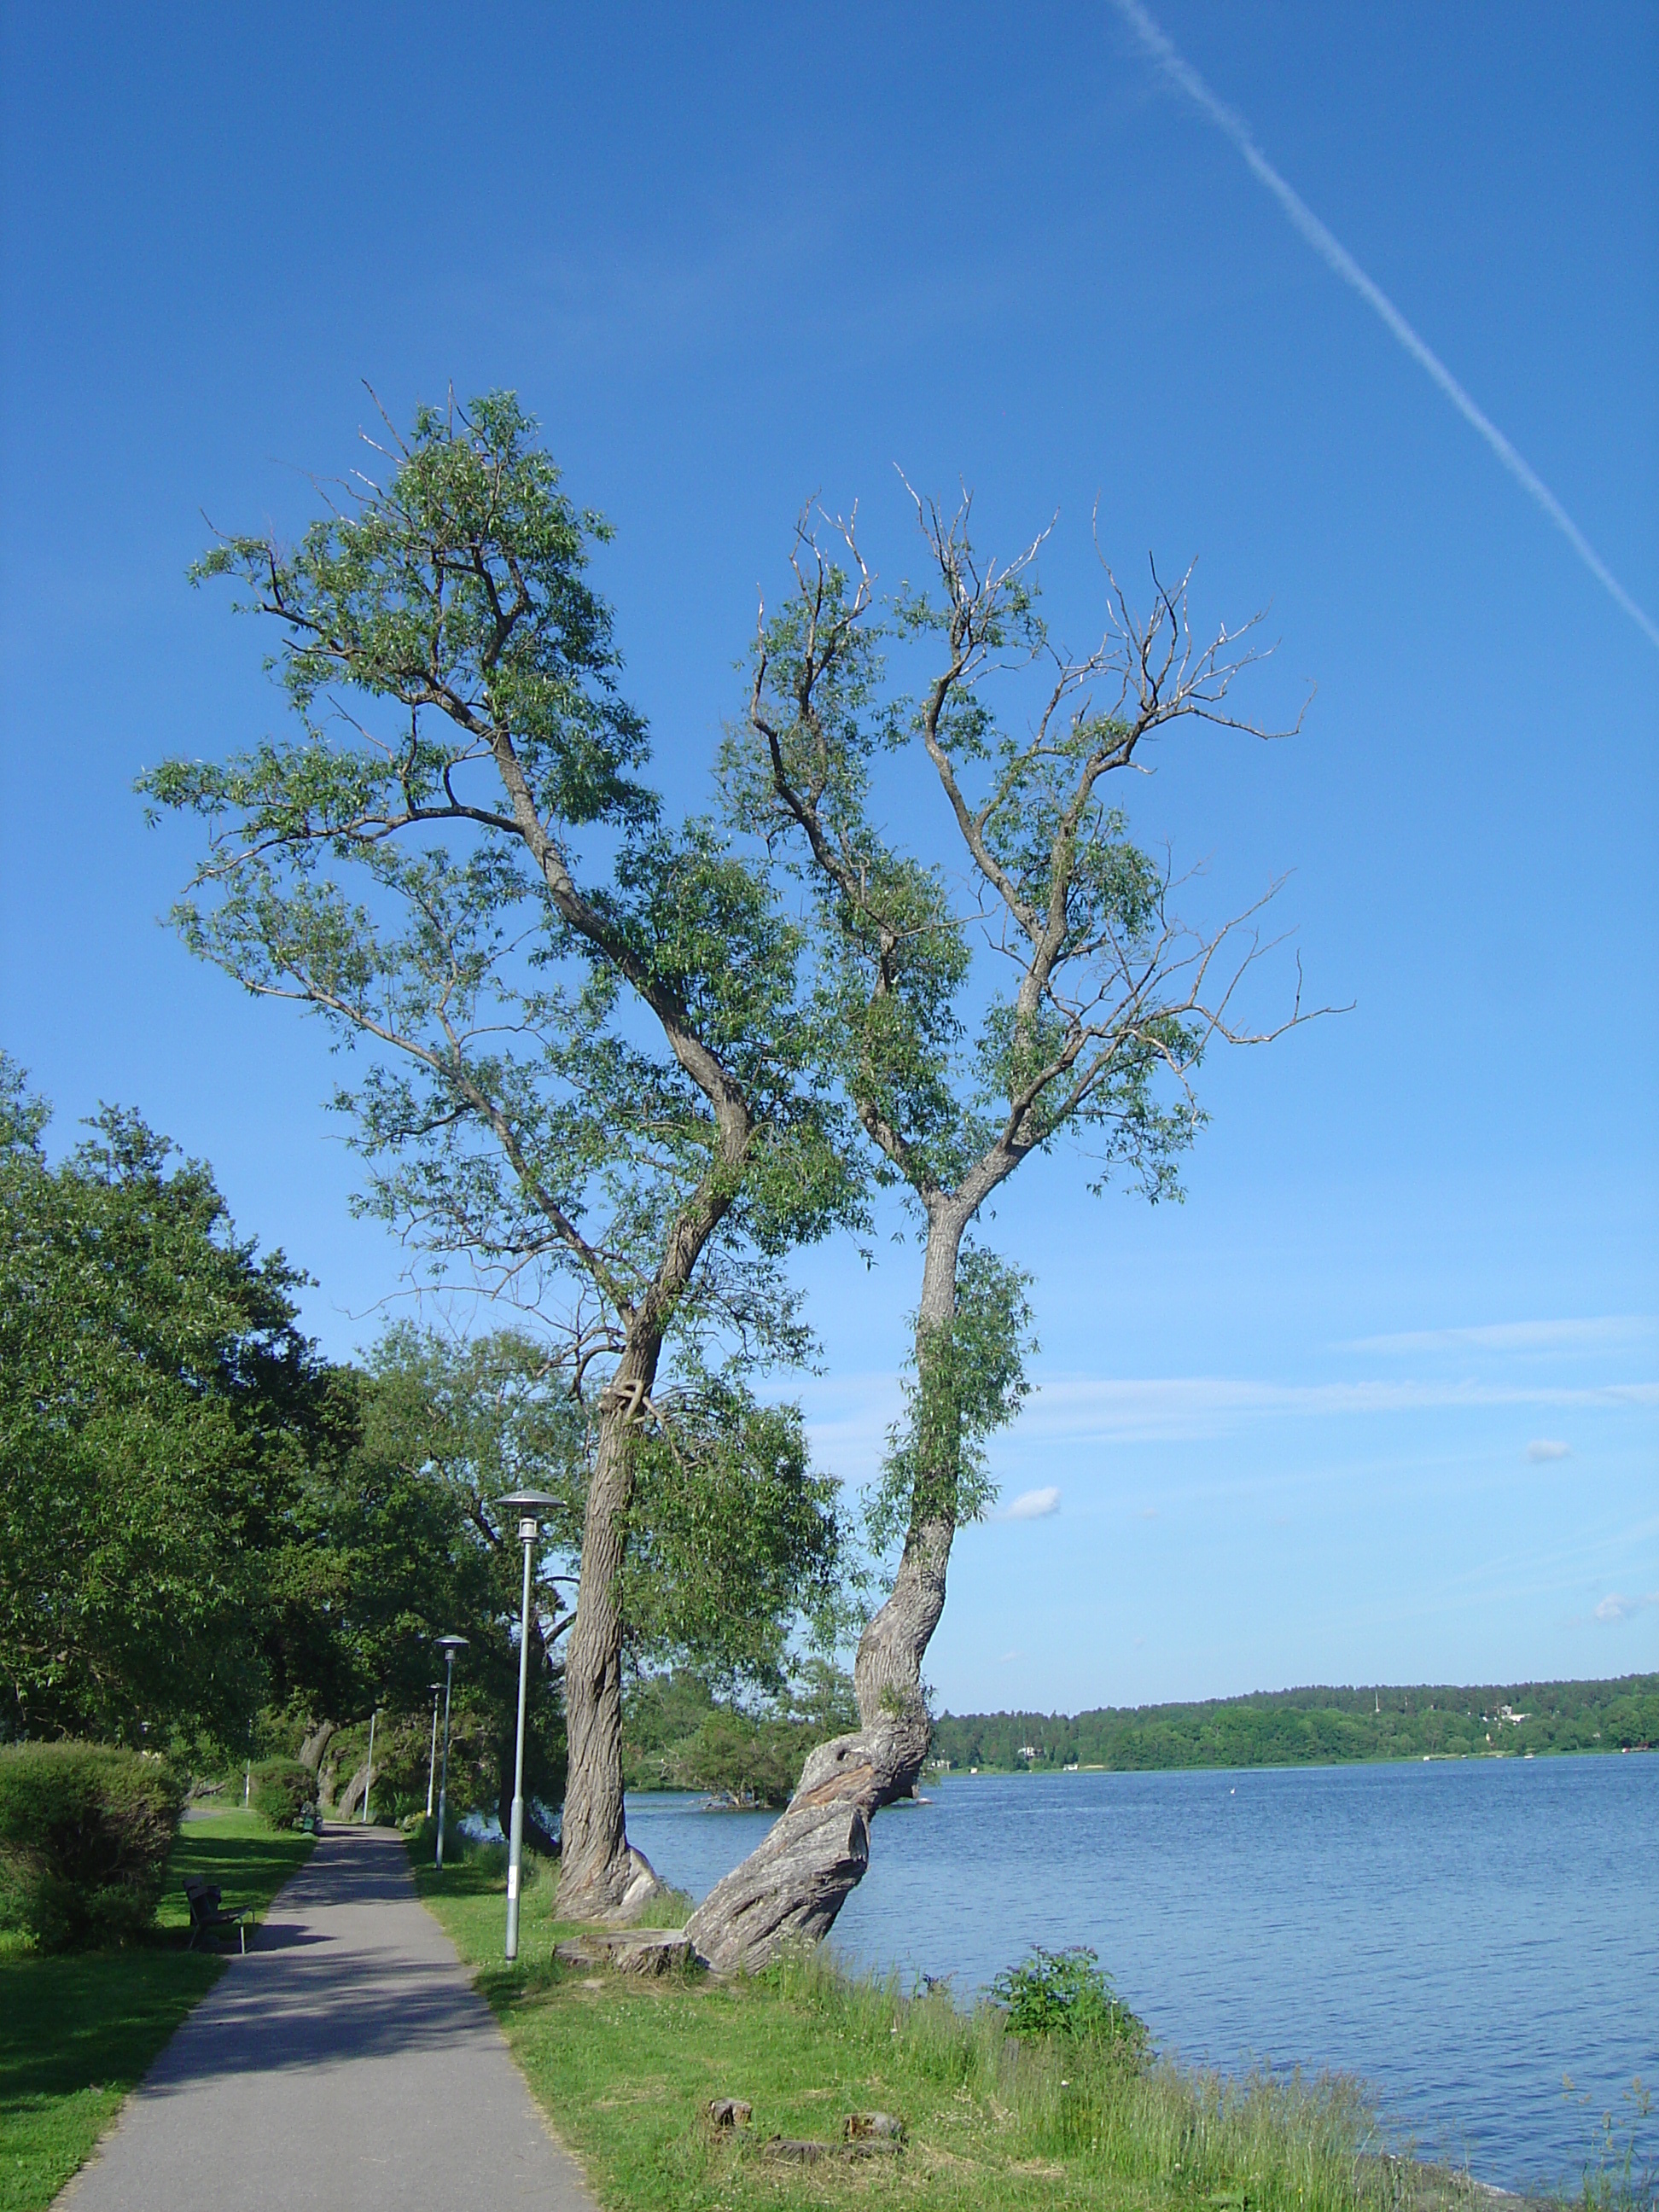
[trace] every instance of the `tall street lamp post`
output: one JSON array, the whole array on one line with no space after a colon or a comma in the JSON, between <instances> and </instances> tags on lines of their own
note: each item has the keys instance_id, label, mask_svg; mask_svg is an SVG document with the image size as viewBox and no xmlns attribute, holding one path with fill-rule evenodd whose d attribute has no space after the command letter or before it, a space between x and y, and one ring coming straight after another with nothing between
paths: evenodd
<instances>
[{"instance_id":1,"label":"tall street lamp post","mask_svg":"<svg viewBox=\"0 0 1659 2212\"><path fill-rule=\"evenodd\" d=\"M452 1634L436 1639L439 1648L444 1650L446 1663L442 1758L438 1806L435 1866L441 1871L443 1865L444 1832L447 1806L447 1787L453 1662L457 1652L467 1646L468 1639Z\"/></svg>"},{"instance_id":2,"label":"tall street lamp post","mask_svg":"<svg viewBox=\"0 0 1659 2212\"><path fill-rule=\"evenodd\" d=\"M374 1749L375 1729L379 1708L372 1710L364 1794L360 1824L368 1825L370 1815L370 1802L374 1777Z\"/></svg>"},{"instance_id":3,"label":"tall street lamp post","mask_svg":"<svg viewBox=\"0 0 1659 2212\"><path fill-rule=\"evenodd\" d=\"M532 1554L539 1532L539 1515L560 1503L555 1495L526 1489L510 1494L497 1501L503 1510L511 1509L519 1514L518 1535L524 1547L523 1586L514 1800L512 1805L507 1883L505 1958L509 1963L517 1959L523 1833L523 1781L527 1675L529 1616L532 1589Z\"/></svg>"},{"instance_id":4,"label":"tall street lamp post","mask_svg":"<svg viewBox=\"0 0 1659 2212\"><path fill-rule=\"evenodd\" d=\"M434 1810L434 1799L436 1770L439 1702L443 1686L435 1682L428 1686L433 1701L428 1774L428 1787L425 1815L430 1820Z\"/></svg>"}]
</instances>

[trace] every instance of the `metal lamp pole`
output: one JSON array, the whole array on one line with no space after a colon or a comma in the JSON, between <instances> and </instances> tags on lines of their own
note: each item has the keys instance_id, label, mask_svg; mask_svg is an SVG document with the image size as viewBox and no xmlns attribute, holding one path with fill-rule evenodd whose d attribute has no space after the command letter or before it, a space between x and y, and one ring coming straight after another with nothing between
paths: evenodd
<instances>
[{"instance_id":1,"label":"metal lamp pole","mask_svg":"<svg viewBox=\"0 0 1659 2212\"><path fill-rule=\"evenodd\" d=\"M372 1710L365 1787L360 1824L368 1825L369 1819L369 1809L374 1776L373 1759L375 1729L379 1708Z\"/></svg>"},{"instance_id":2,"label":"metal lamp pole","mask_svg":"<svg viewBox=\"0 0 1659 2212\"><path fill-rule=\"evenodd\" d=\"M443 1865L443 1847L447 1804L447 1787L453 1662L457 1652L467 1646L468 1639L454 1635L437 1638L438 1645L445 1652L446 1669L441 1769L438 1803L435 1866L441 1871Z\"/></svg>"},{"instance_id":3,"label":"metal lamp pole","mask_svg":"<svg viewBox=\"0 0 1659 2212\"><path fill-rule=\"evenodd\" d=\"M518 1534L524 1547L524 1560L514 1784L511 1816L507 1881L505 1956L508 1963L517 1959L523 1834L523 1780L527 1678L529 1614L532 1589L532 1554L539 1532L538 1515L558 1504L558 1498L549 1493L528 1490L513 1492L499 1501L501 1507L519 1513Z\"/></svg>"},{"instance_id":4,"label":"metal lamp pole","mask_svg":"<svg viewBox=\"0 0 1659 2212\"><path fill-rule=\"evenodd\" d=\"M432 1683L428 1686L433 1702L428 1775L428 1787L425 1816L429 1820L433 1815L436 1765L439 1702L442 1684Z\"/></svg>"}]
</instances>

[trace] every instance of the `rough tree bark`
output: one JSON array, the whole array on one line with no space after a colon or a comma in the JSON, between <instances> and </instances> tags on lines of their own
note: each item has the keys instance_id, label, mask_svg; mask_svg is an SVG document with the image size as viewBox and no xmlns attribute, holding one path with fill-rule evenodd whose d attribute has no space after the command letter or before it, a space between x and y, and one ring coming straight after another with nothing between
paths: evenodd
<instances>
[{"instance_id":1,"label":"rough tree bark","mask_svg":"<svg viewBox=\"0 0 1659 2212\"><path fill-rule=\"evenodd\" d=\"M366 1758L355 1770L343 1791L335 1797L331 1808L337 1818L342 1820L349 1820L355 1818L360 1807L369 1773Z\"/></svg>"},{"instance_id":2,"label":"rough tree bark","mask_svg":"<svg viewBox=\"0 0 1659 2212\"><path fill-rule=\"evenodd\" d=\"M622 1668L623 1627L618 1594L635 1478L634 1429L648 1407L669 1320L710 1239L724 1217L753 1135L753 1124L740 1095L708 1055L681 1032L669 1030L675 1051L717 1103L721 1161L733 1183L708 1179L673 1222L656 1276L647 1296L629 1311L626 1346L600 1401L600 1433L586 1504L577 1606L564 1668L569 1768L561 1827L561 1917L589 1921L635 1917L662 1887L647 1859L627 1842L622 1771Z\"/></svg>"},{"instance_id":3,"label":"rough tree bark","mask_svg":"<svg viewBox=\"0 0 1659 2212\"><path fill-rule=\"evenodd\" d=\"M599 1444L586 1501L576 1614L564 1661L568 1765L561 1831L561 1917L579 1919L629 1917L641 1909L661 1887L647 1860L627 1842L621 1756L623 1622L617 1595L634 1481L631 1425L655 1377L660 1340L629 1347L605 1395Z\"/></svg>"},{"instance_id":4,"label":"rough tree bark","mask_svg":"<svg viewBox=\"0 0 1659 2212\"><path fill-rule=\"evenodd\" d=\"M313 1723L307 1730L298 1752L298 1760L316 1774L330 1743L337 1731L337 1723L331 1719L324 1719Z\"/></svg>"},{"instance_id":5,"label":"rough tree bark","mask_svg":"<svg viewBox=\"0 0 1659 2212\"><path fill-rule=\"evenodd\" d=\"M687 1923L686 1935L716 1973L757 1971L790 1941L817 1941L828 1933L846 1899L866 1871L873 1814L913 1790L928 1748L930 1723L921 1687L922 1660L944 1609L948 1563L956 1527L955 1439L935 1436L931 1442L946 1465L924 1468L917 1486L917 1503L890 1595L863 1631L854 1671L860 1728L817 1747L808 1755L795 1796L758 1848L717 1886ZM955 1317L957 1264L964 1231L974 1209L958 1200L930 1205L916 1343L918 1368Z\"/></svg>"}]
</instances>

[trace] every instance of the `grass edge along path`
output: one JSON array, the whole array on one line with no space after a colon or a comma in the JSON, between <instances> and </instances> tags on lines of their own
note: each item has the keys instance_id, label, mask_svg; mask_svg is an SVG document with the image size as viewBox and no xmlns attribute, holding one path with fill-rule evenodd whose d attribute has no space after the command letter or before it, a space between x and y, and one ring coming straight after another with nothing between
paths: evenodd
<instances>
[{"instance_id":1,"label":"grass edge along path","mask_svg":"<svg viewBox=\"0 0 1659 2212\"><path fill-rule=\"evenodd\" d=\"M1025 2207L1098 2207L1131 2212L1491 2212L1495 2196L1461 2175L1380 2155L1370 2098L1352 2078L1256 2075L1243 2082L1162 2062L1139 2075L1075 2041L1021 2047L990 2005L963 2014L942 1988L906 1999L895 1982L847 1979L822 1952L805 1954L757 1979L716 1983L701 1977L648 1981L558 1965L552 1948L574 1928L557 1919L556 1872L543 1865L523 1894L520 1963L501 1960L504 1903L497 1846L437 1875L417 1856L416 1884L473 1972L535 2096L608 2212L742 2212L895 2197L921 2212L1025 2212ZM835 2142L846 2115L875 2109L897 2116L907 2129L902 2152L854 2163L836 2155L809 2166L780 2165L763 2148L773 2135ZM714 2130L704 2115L715 2097L749 2100L754 2121L740 2136Z\"/></svg>"},{"instance_id":2,"label":"grass edge along path","mask_svg":"<svg viewBox=\"0 0 1659 2212\"><path fill-rule=\"evenodd\" d=\"M225 1954L184 1949L189 1916L181 1886L188 1877L221 1885L227 1909L252 1906L259 1917L311 1853L312 1838L274 1832L255 1814L234 1810L191 1818L183 1825L171 1856L156 1929L129 1946L46 1956L17 1938L0 1938L0 2212L43 2212L88 2156L171 2035L224 1970Z\"/></svg>"}]
</instances>

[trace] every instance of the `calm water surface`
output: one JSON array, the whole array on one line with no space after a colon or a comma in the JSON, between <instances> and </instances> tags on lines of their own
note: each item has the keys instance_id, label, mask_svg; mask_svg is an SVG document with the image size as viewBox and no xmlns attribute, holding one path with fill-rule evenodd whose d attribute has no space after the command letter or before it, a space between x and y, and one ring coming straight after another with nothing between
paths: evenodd
<instances>
[{"instance_id":1,"label":"calm water surface","mask_svg":"<svg viewBox=\"0 0 1659 2212\"><path fill-rule=\"evenodd\" d=\"M1164 2047L1232 2068L1249 2058L1357 2072L1377 2087L1390 2130L1504 2186L1558 2182L1580 2171L1591 2124L1638 2076L1659 2089L1659 1754L1263 1771L952 1778L928 1787L931 1805L890 1808L876 1821L871 1869L836 1923L836 1948L854 1966L949 1976L964 1998L1035 1944L1091 1943ZM629 1833L665 1879L701 1898L765 1832L768 1816L708 1812L690 1796L641 1795L629 1801ZM1590 2111L1563 2094L1564 2075L1593 2100ZM1638 2140L1653 2155L1658 2112Z\"/></svg>"}]
</instances>

